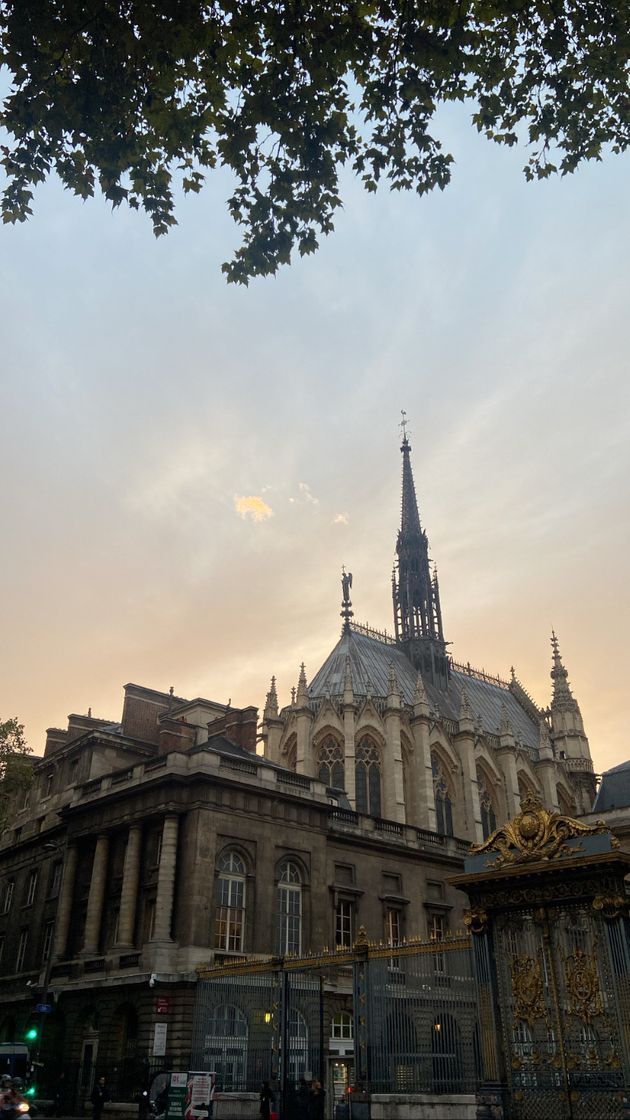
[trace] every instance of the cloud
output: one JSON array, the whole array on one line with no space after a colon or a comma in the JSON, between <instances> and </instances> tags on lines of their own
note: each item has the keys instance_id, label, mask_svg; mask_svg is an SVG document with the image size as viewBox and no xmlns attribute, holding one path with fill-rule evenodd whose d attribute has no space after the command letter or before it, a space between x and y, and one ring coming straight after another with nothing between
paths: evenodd
<instances>
[{"instance_id":1,"label":"cloud","mask_svg":"<svg viewBox=\"0 0 630 1120\"><path fill-rule=\"evenodd\" d=\"M339 513L334 516L333 520L333 524L349 525L349 516L345 513Z\"/></svg>"},{"instance_id":2,"label":"cloud","mask_svg":"<svg viewBox=\"0 0 630 1120\"><path fill-rule=\"evenodd\" d=\"M311 491L310 487L307 483L303 482L298 482L298 488L302 497L307 501L313 504L319 504L319 499L314 496Z\"/></svg>"},{"instance_id":3,"label":"cloud","mask_svg":"<svg viewBox=\"0 0 630 1120\"><path fill-rule=\"evenodd\" d=\"M273 509L259 496L234 496L234 507L236 511L244 519L249 515L253 521L259 522L263 521L273 516Z\"/></svg>"}]
</instances>

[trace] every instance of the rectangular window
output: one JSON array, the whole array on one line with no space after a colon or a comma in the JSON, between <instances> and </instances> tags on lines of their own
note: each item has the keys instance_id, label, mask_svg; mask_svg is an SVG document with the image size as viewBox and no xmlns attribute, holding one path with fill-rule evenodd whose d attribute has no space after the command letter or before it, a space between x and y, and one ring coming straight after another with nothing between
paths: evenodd
<instances>
[{"instance_id":1,"label":"rectangular window","mask_svg":"<svg viewBox=\"0 0 630 1120\"><path fill-rule=\"evenodd\" d=\"M281 885L278 890L279 931L278 944L278 951L280 955L289 954L299 954L301 950L301 890L295 887Z\"/></svg>"},{"instance_id":2,"label":"rectangular window","mask_svg":"<svg viewBox=\"0 0 630 1120\"><path fill-rule=\"evenodd\" d=\"M155 925L155 921L156 903L155 899L149 899L144 902L142 931L143 935L143 942L148 942L153 937Z\"/></svg>"},{"instance_id":3,"label":"rectangular window","mask_svg":"<svg viewBox=\"0 0 630 1120\"><path fill-rule=\"evenodd\" d=\"M383 873L383 885L384 891L393 894L400 894L402 888L401 881L401 877L399 874L391 873Z\"/></svg>"},{"instance_id":4,"label":"rectangular window","mask_svg":"<svg viewBox=\"0 0 630 1120\"><path fill-rule=\"evenodd\" d=\"M443 941L446 933L446 921L444 915L440 913L430 912L428 919L428 931L430 940L435 941Z\"/></svg>"},{"instance_id":5,"label":"rectangular window","mask_svg":"<svg viewBox=\"0 0 630 1120\"><path fill-rule=\"evenodd\" d=\"M44 776L43 781L43 797L46 798L51 795L53 790L54 778L54 772L52 771Z\"/></svg>"},{"instance_id":6,"label":"rectangular window","mask_svg":"<svg viewBox=\"0 0 630 1120\"><path fill-rule=\"evenodd\" d=\"M32 905L34 901L36 892L38 877L38 871L32 871L29 876L27 889L26 904L28 906Z\"/></svg>"},{"instance_id":7,"label":"rectangular window","mask_svg":"<svg viewBox=\"0 0 630 1120\"><path fill-rule=\"evenodd\" d=\"M20 972L23 968L25 959L28 942L28 929L23 929L20 933L16 963L16 972Z\"/></svg>"},{"instance_id":8,"label":"rectangular window","mask_svg":"<svg viewBox=\"0 0 630 1120\"><path fill-rule=\"evenodd\" d=\"M385 940L388 945L393 946L400 944L401 936L401 916L399 910L391 907L386 909L385 913L384 932ZM400 958L393 956L390 960L390 968L400 968Z\"/></svg>"},{"instance_id":9,"label":"rectangular window","mask_svg":"<svg viewBox=\"0 0 630 1120\"><path fill-rule=\"evenodd\" d=\"M353 902L346 900L339 900L336 905L335 918L335 944L337 948L344 947L351 947L353 935Z\"/></svg>"},{"instance_id":10,"label":"rectangular window","mask_svg":"<svg viewBox=\"0 0 630 1120\"><path fill-rule=\"evenodd\" d=\"M15 885L14 880L9 880L6 885L4 897L3 909L3 913L6 914L10 911L12 903Z\"/></svg>"},{"instance_id":11,"label":"rectangular window","mask_svg":"<svg viewBox=\"0 0 630 1120\"><path fill-rule=\"evenodd\" d=\"M444 941L447 927L446 922L446 918L443 913L430 912L428 916L428 931L430 940L436 942L440 942ZM436 952L434 958L434 968L436 973L444 974L446 970L446 965L445 954L442 952Z\"/></svg>"},{"instance_id":12,"label":"rectangular window","mask_svg":"<svg viewBox=\"0 0 630 1120\"><path fill-rule=\"evenodd\" d=\"M44 927L44 934L42 952L42 963L46 962L50 957L52 950L54 931L55 924L54 920L49 920Z\"/></svg>"},{"instance_id":13,"label":"rectangular window","mask_svg":"<svg viewBox=\"0 0 630 1120\"><path fill-rule=\"evenodd\" d=\"M230 952L241 952L243 948L244 916L244 899L245 883L244 879L226 876L219 877L217 885L217 905L215 919L215 948Z\"/></svg>"},{"instance_id":14,"label":"rectangular window","mask_svg":"<svg viewBox=\"0 0 630 1120\"><path fill-rule=\"evenodd\" d=\"M61 884L63 865L60 860L53 865L51 877L49 896L52 897L56 897L59 893Z\"/></svg>"}]
</instances>

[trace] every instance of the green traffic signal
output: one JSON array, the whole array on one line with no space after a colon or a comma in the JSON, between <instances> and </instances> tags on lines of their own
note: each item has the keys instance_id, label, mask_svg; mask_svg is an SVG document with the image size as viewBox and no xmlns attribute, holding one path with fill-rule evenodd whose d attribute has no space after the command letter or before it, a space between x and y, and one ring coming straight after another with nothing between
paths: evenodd
<instances>
[{"instance_id":1,"label":"green traffic signal","mask_svg":"<svg viewBox=\"0 0 630 1120\"><path fill-rule=\"evenodd\" d=\"M32 1026L26 1031L25 1036L25 1041L34 1041L38 1038L39 1034L39 1030L36 1026Z\"/></svg>"},{"instance_id":2,"label":"green traffic signal","mask_svg":"<svg viewBox=\"0 0 630 1120\"><path fill-rule=\"evenodd\" d=\"M32 1083L26 1090L24 1095L27 1097L34 1097L36 1094L36 1086Z\"/></svg>"}]
</instances>

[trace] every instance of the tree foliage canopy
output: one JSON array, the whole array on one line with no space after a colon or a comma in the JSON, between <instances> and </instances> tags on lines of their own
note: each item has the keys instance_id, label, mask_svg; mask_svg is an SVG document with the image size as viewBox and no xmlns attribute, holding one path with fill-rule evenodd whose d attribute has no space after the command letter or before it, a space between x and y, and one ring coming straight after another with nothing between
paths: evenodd
<instances>
[{"instance_id":1,"label":"tree foliage canopy","mask_svg":"<svg viewBox=\"0 0 630 1120\"><path fill-rule=\"evenodd\" d=\"M0 61L8 69L11 84L0 115L7 136L1 154L7 181L2 203L4 222L22 221L30 214L34 187L54 170L66 187L85 199L99 187L115 207L124 201L147 212L158 236L175 223L173 189L179 177L185 191L199 191L208 170L223 165L233 173L235 185L227 206L242 232L242 244L224 269L229 280L244 283L252 276L274 273L296 247L303 254L316 250L319 235L332 231L335 209L340 206L339 172L349 166L371 192L384 179L391 188L425 192L448 185L453 160L432 131L436 110L448 101L470 102L474 125L491 140L510 145L523 141L530 146L525 171L529 178L573 171L583 159L599 159L605 146L619 152L628 146L630 122L629 74L630 4L613 0L421 0L229 0L213 3L185 0L0 0Z\"/></svg>"},{"instance_id":2,"label":"tree foliage canopy","mask_svg":"<svg viewBox=\"0 0 630 1120\"><path fill-rule=\"evenodd\" d=\"M6 827L17 809L21 808L24 792L30 787L32 780L32 761L28 757L31 753L31 748L27 745L24 735L24 728L17 718L11 718L5 721L0 720L0 831Z\"/></svg>"}]
</instances>

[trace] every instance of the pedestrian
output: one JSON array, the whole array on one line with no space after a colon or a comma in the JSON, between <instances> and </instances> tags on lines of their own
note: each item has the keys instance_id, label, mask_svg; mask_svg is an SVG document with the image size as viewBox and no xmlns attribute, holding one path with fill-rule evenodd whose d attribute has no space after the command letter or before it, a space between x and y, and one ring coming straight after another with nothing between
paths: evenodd
<instances>
[{"instance_id":1,"label":"pedestrian","mask_svg":"<svg viewBox=\"0 0 630 1120\"><path fill-rule=\"evenodd\" d=\"M308 1120L324 1120L325 1096L325 1091L319 1080L316 1079L312 1082L309 1097L308 1116Z\"/></svg>"},{"instance_id":2,"label":"pedestrian","mask_svg":"<svg viewBox=\"0 0 630 1120\"><path fill-rule=\"evenodd\" d=\"M300 1077L297 1092L297 1117L301 1120L308 1120L309 1098L309 1087L304 1077Z\"/></svg>"},{"instance_id":3,"label":"pedestrian","mask_svg":"<svg viewBox=\"0 0 630 1120\"><path fill-rule=\"evenodd\" d=\"M95 1085L90 1098L93 1108L93 1120L101 1120L103 1109L105 1105L110 1099L109 1093L106 1087L105 1076L100 1076Z\"/></svg>"},{"instance_id":4,"label":"pedestrian","mask_svg":"<svg viewBox=\"0 0 630 1120\"><path fill-rule=\"evenodd\" d=\"M262 1120L270 1120L271 1108L272 1105L275 1101L275 1096L269 1085L269 1081L263 1081L260 1092L260 1105L259 1112Z\"/></svg>"},{"instance_id":5,"label":"pedestrian","mask_svg":"<svg viewBox=\"0 0 630 1120\"><path fill-rule=\"evenodd\" d=\"M66 1100L66 1091L67 1089L65 1071L61 1070L55 1087L54 1098L53 1115L56 1117L62 1117L67 1115Z\"/></svg>"}]
</instances>

